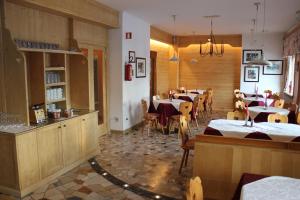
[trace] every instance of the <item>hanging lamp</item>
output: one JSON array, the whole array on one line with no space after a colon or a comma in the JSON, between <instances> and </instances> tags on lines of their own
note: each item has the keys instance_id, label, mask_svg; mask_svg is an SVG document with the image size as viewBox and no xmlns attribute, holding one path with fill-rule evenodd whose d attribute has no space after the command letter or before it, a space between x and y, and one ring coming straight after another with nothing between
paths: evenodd
<instances>
[{"instance_id":1,"label":"hanging lamp","mask_svg":"<svg viewBox=\"0 0 300 200\"><path fill-rule=\"evenodd\" d=\"M263 28L262 32L263 36L262 34L263 39L262 46L262 52L261 56L248 63L250 65L271 65L273 64L269 61L265 59L264 54L264 45L265 31L266 11L266 0L264 0L264 4L263 7L264 5L263 16ZM255 26L256 24L256 30L257 28L258 12L260 4L261 3L257 2L253 4L256 6L256 17L255 22L256 22Z\"/></svg>"},{"instance_id":2,"label":"hanging lamp","mask_svg":"<svg viewBox=\"0 0 300 200\"><path fill-rule=\"evenodd\" d=\"M224 46L223 41L221 42L220 51L219 49L216 42L215 37L213 33L213 19L216 18L221 17L218 15L213 15L209 16L204 16L204 18L209 18L211 22L210 34L209 36L208 43L204 49L203 49L202 45L203 46L202 42L200 42L200 55L203 57L208 55L213 56L219 56L219 57L223 56L224 52Z\"/></svg>"},{"instance_id":3,"label":"hanging lamp","mask_svg":"<svg viewBox=\"0 0 300 200\"><path fill-rule=\"evenodd\" d=\"M174 24L174 31L172 39L173 39L173 51L174 49L173 56L168 60L174 62L178 62L179 60L177 55L176 54L176 34L175 36L176 32L176 15L172 15L173 20Z\"/></svg>"}]
</instances>

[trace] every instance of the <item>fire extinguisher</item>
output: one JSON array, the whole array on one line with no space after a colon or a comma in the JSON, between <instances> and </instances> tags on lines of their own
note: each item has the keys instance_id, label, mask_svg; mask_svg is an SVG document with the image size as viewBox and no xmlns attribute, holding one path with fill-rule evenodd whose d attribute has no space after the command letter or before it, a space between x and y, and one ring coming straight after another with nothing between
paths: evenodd
<instances>
[{"instance_id":1,"label":"fire extinguisher","mask_svg":"<svg viewBox=\"0 0 300 200\"><path fill-rule=\"evenodd\" d=\"M128 81L132 81L132 65L128 63L125 65L125 80Z\"/></svg>"}]
</instances>

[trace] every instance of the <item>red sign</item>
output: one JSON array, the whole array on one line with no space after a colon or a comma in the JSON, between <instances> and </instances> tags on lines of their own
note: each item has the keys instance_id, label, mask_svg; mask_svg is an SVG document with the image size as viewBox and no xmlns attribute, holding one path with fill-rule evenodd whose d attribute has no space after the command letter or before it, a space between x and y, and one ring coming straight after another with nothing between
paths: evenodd
<instances>
[{"instance_id":1,"label":"red sign","mask_svg":"<svg viewBox=\"0 0 300 200\"><path fill-rule=\"evenodd\" d=\"M126 39L132 39L132 32L126 32Z\"/></svg>"}]
</instances>

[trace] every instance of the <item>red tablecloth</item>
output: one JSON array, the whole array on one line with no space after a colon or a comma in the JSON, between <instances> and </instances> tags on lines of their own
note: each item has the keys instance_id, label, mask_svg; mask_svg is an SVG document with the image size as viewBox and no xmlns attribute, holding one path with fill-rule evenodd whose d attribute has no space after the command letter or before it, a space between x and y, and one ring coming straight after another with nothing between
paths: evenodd
<instances>
[{"instance_id":1,"label":"red tablecloth","mask_svg":"<svg viewBox=\"0 0 300 200\"><path fill-rule=\"evenodd\" d=\"M159 114L159 123L164 126L166 126L168 123L168 118L174 115L178 115L182 114L171 104L165 103L160 103L157 108L156 110L153 102L150 102L150 105L148 111L150 113L155 113ZM191 114L192 119L196 118L195 117L193 111L193 109L190 114Z\"/></svg>"},{"instance_id":2,"label":"red tablecloth","mask_svg":"<svg viewBox=\"0 0 300 200\"><path fill-rule=\"evenodd\" d=\"M178 99L184 100L189 102L193 102L193 100L188 96L178 96Z\"/></svg>"}]
</instances>

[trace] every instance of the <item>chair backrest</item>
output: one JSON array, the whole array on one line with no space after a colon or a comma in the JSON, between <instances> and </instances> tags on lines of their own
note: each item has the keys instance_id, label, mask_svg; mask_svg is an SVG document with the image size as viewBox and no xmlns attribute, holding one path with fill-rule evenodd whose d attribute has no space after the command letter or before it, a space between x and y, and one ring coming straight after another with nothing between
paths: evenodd
<instances>
[{"instance_id":1,"label":"chair backrest","mask_svg":"<svg viewBox=\"0 0 300 200\"><path fill-rule=\"evenodd\" d=\"M300 124L300 111L298 114L297 120L297 124Z\"/></svg>"},{"instance_id":2,"label":"chair backrest","mask_svg":"<svg viewBox=\"0 0 300 200\"><path fill-rule=\"evenodd\" d=\"M204 94L200 95L198 95L199 99L199 103L198 108L199 111L204 112L205 111L205 107L204 102L205 104L206 95Z\"/></svg>"},{"instance_id":3,"label":"chair backrest","mask_svg":"<svg viewBox=\"0 0 300 200\"><path fill-rule=\"evenodd\" d=\"M276 100L274 104L274 107L279 108L283 108L285 100L284 102L284 99L278 99L280 100Z\"/></svg>"},{"instance_id":4,"label":"chair backrest","mask_svg":"<svg viewBox=\"0 0 300 200\"><path fill-rule=\"evenodd\" d=\"M200 99L200 95L198 95L194 98L193 103L193 112L196 113L197 113L199 109Z\"/></svg>"},{"instance_id":5,"label":"chair backrest","mask_svg":"<svg viewBox=\"0 0 300 200\"><path fill-rule=\"evenodd\" d=\"M181 104L180 102L179 110L183 116L185 116L187 119L188 121L190 118L190 112L191 112L193 107L193 103L191 102L182 102Z\"/></svg>"},{"instance_id":6,"label":"chair backrest","mask_svg":"<svg viewBox=\"0 0 300 200\"><path fill-rule=\"evenodd\" d=\"M206 103L210 105L212 104L213 90L210 88L209 87L206 91Z\"/></svg>"},{"instance_id":7,"label":"chair backrest","mask_svg":"<svg viewBox=\"0 0 300 200\"><path fill-rule=\"evenodd\" d=\"M227 119L230 120L244 120L245 118L245 114L243 112L237 111L233 111L235 112L228 112L227 115Z\"/></svg>"},{"instance_id":8,"label":"chair backrest","mask_svg":"<svg viewBox=\"0 0 300 200\"><path fill-rule=\"evenodd\" d=\"M179 129L180 134L182 143L181 145L185 145L186 143L189 139L188 133L188 129L187 118L185 116L181 115L180 118L180 128L179 126L180 130Z\"/></svg>"},{"instance_id":9,"label":"chair backrest","mask_svg":"<svg viewBox=\"0 0 300 200\"><path fill-rule=\"evenodd\" d=\"M187 196L186 199L189 200L203 200L203 190L201 180L199 177L197 177L190 179L189 190L189 191L186 196Z\"/></svg>"},{"instance_id":10,"label":"chair backrest","mask_svg":"<svg viewBox=\"0 0 300 200\"><path fill-rule=\"evenodd\" d=\"M143 99L142 98L141 102L143 114L143 115L145 118L148 112L148 108L147 101Z\"/></svg>"},{"instance_id":11,"label":"chair backrest","mask_svg":"<svg viewBox=\"0 0 300 200\"><path fill-rule=\"evenodd\" d=\"M273 123L288 123L288 117L284 115L281 115L277 113L275 114L269 114L268 117L268 122Z\"/></svg>"},{"instance_id":12,"label":"chair backrest","mask_svg":"<svg viewBox=\"0 0 300 200\"><path fill-rule=\"evenodd\" d=\"M235 89L234 92L234 94L236 94L240 93L240 90L239 89Z\"/></svg>"}]
</instances>

